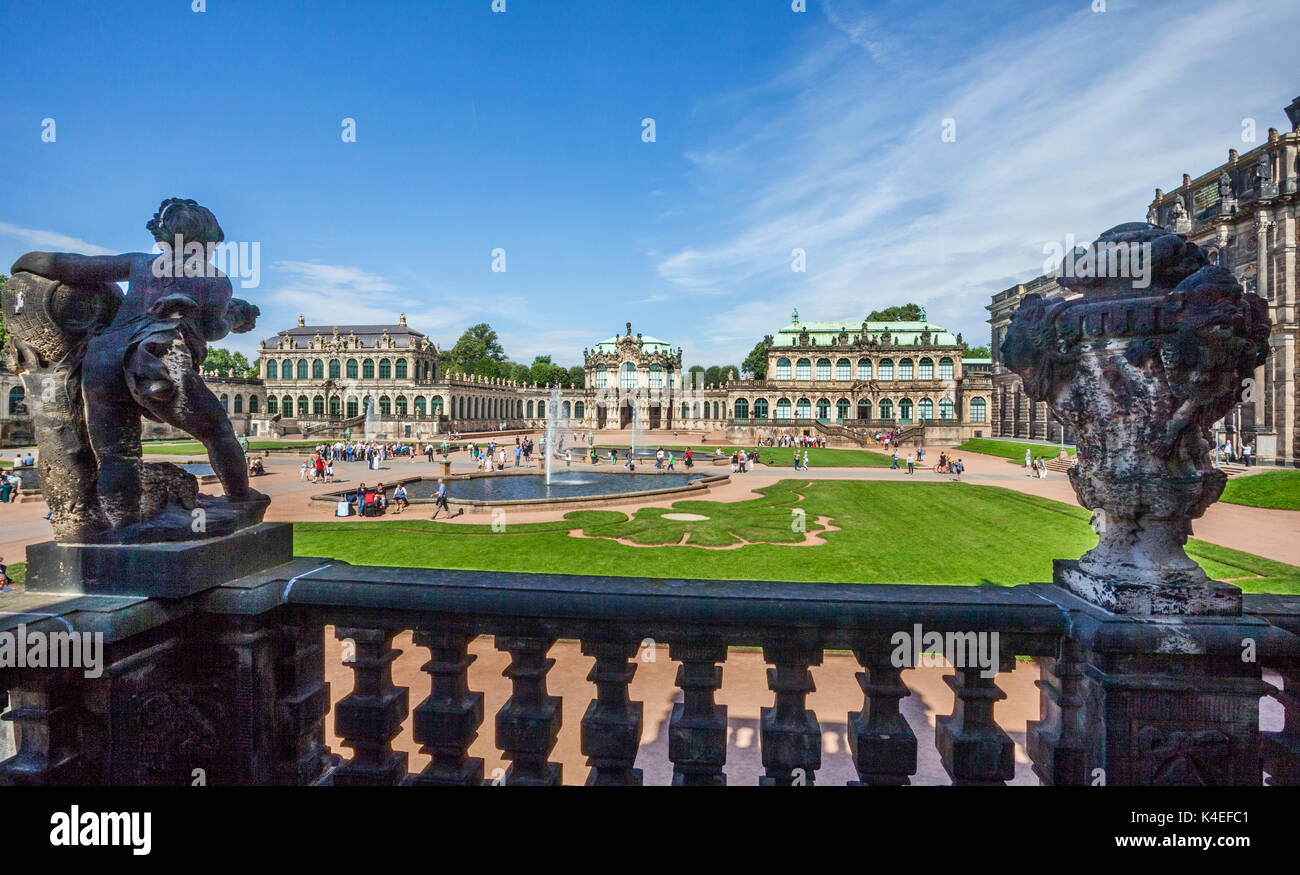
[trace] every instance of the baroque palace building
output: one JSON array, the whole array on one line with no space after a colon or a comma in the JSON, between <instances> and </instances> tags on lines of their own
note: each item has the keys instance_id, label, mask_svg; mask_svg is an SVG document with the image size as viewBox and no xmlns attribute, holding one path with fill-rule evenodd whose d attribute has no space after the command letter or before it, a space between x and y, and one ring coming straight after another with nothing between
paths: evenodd
<instances>
[{"instance_id":1,"label":"baroque palace building","mask_svg":"<svg viewBox=\"0 0 1300 875\"><path fill-rule=\"evenodd\" d=\"M1270 128L1264 143L1244 153L1229 148L1226 162L1198 176L1183 174L1181 185L1169 193L1157 188L1146 220L1180 234L1203 248L1212 260L1232 271L1247 290L1257 292L1266 301L1273 324L1268 361L1256 371L1253 387L1243 387L1242 399L1216 427L1220 437L1232 437L1238 447L1242 440L1252 443L1260 463L1300 467L1300 414L1296 400L1296 376L1300 344L1297 339L1300 285L1296 252L1300 246L1300 96L1285 109L1292 130L1285 134ZM1001 365L999 348L1012 314L1026 293L1064 294L1054 275L1045 275L995 294L989 308L993 342L995 402L1000 411L998 434L1057 440L1060 431L1043 404L1032 404L1024 395L1018 378Z\"/></svg>"},{"instance_id":2,"label":"baroque palace building","mask_svg":"<svg viewBox=\"0 0 1300 875\"><path fill-rule=\"evenodd\" d=\"M939 445L993 433L992 383L987 360L964 359L961 338L927 322L801 322L796 313L791 323L766 339L768 367L766 380L739 379L733 373L721 385L705 385L683 369L683 351L657 338L627 330L584 350L584 386L564 389L447 373L437 345L401 318L391 325L309 326L304 320L260 344L260 377L252 380L205 372L205 380L225 407L238 433L250 437L361 437L366 431L366 410L373 405L372 433L396 440L427 439L438 434L543 428L552 402L559 428L596 432L637 427L650 433L684 430L724 431L729 439L749 442L765 436L915 428L917 437Z\"/></svg>"}]
</instances>

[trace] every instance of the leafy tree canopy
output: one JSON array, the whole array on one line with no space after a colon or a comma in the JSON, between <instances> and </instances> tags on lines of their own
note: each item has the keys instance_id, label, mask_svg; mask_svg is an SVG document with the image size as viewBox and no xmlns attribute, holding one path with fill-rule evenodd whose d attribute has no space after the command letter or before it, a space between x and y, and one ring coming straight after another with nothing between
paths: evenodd
<instances>
[{"instance_id":1,"label":"leafy tree canopy","mask_svg":"<svg viewBox=\"0 0 1300 875\"><path fill-rule=\"evenodd\" d=\"M743 361L741 366L744 373L751 375L755 380L762 380L766 378L767 358L765 341L759 341Z\"/></svg>"},{"instance_id":2,"label":"leafy tree canopy","mask_svg":"<svg viewBox=\"0 0 1300 875\"><path fill-rule=\"evenodd\" d=\"M479 323L466 330L451 350L445 355L458 372L486 377L500 376L495 366L507 358L497 333L486 323Z\"/></svg>"},{"instance_id":3,"label":"leafy tree canopy","mask_svg":"<svg viewBox=\"0 0 1300 875\"><path fill-rule=\"evenodd\" d=\"M208 355L203 364L204 369L214 370L224 375L234 378L256 378L259 374L258 368L249 362L241 352L233 352L223 348L215 347L209 349Z\"/></svg>"},{"instance_id":4,"label":"leafy tree canopy","mask_svg":"<svg viewBox=\"0 0 1300 875\"><path fill-rule=\"evenodd\" d=\"M890 307L874 311L867 316L866 321L871 322L889 322L924 321L924 312L922 307L914 303L909 303L904 305Z\"/></svg>"}]
</instances>

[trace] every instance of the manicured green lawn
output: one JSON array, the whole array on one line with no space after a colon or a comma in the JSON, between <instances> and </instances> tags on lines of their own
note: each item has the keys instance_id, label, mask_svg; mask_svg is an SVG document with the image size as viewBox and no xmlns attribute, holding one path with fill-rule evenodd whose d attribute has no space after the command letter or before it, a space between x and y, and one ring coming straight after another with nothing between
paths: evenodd
<instances>
[{"instance_id":1,"label":"manicured green lawn","mask_svg":"<svg viewBox=\"0 0 1300 875\"><path fill-rule=\"evenodd\" d=\"M1058 445L1052 445L1001 440L973 439L953 448L957 451L972 452L1001 457L1023 463L1026 449L1029 449L1034 457L1056 458L1059 451ZM1076 451L1074 447L1066 446L1066 452L1072 456Z\"/></svg>"},{"instance_id":2,"label":"manicured green lawn","mask_svg":"<svg viewBox=\"0 0 1300 875\"><path fill-rule=\"evenodd\" d=\"M1272 471L1230 479L1221 500L1230 503L1263 508L1293 510L1300 510L1300 470Z\"/></svg>"},{"instance_id":3,"label":"manicured green lawn","mask_svg":"<svg viewBox=\"0 0 1300 875\"><path fill-rule=\"evenodd\" d=\"M295 552L299 555L329 557L357 564L630 576L884 583L1008 585L1051 580L1052 559L1077 557L1097 543L1082 508L994 487L948 482L809 481L788 479L761 490L763 497L744 502L679 501L669 511L647 507L630 518L617 511L574 511L560 522L513 525L494 533L489 520L474 526L431 522L411 515L376 523L322 522L295 523ZM1235 582L1247 591L1300 593L1300 568L1193 540L1187 550L1213 577ZM699 523L663 520L664 512L694 513L710 518ZM789 546L805 539L800 527L826 541L821 545ZM663 546L641 547L617 542L615 538ZM822 516L839 531L824 530L817 521ZM730 546L734 549L702 549L689 545ZM575 539L567 532L580 528L587 537Z\"/></svg>"}]
</instances>

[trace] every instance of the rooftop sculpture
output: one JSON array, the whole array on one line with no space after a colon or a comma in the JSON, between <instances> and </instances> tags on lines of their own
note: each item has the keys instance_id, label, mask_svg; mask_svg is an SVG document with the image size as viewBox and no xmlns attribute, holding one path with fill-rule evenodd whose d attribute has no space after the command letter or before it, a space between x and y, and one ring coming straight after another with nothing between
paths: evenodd
<instances>
[{"instance_id":1,"label":"rooftop sculpture","mask_svg":"<svg viewBox=\"0 0 1300 875\"><path fill-rule=\"evenodd\" d=\"M1222 494L1227 476L1212 465L1210 426L1229 411L1251 384L1255 368L1267 360L1270 320L1263 299L1245 292L1230 271L1208 263L1203 251L1184 237L1148 223L1128 223L1105 231L1085 254L1096 269L1079 272L1077 251L1071 270L1062 270L1062 285L1082 296L1049 298L1028 294L1014 316L1001 350L1008 367L1022 377L1027 395L1048 404L1056 415L1076 431L1079 464L1069 474L1079 502L1091 510L1099 544L1076 562L1057 562L1057 583L1116 613L1240 614L1240 590L1211 580L1183 550L1192 524Z\"/></svg>"},{"instance_id":2,"label":"rooftop sculpture","mask_svg":"<svg viewBox=\"0 0 1300 875\"><path fill-rule=\"evenodd\" d=\"M43 492L50 507L56 541L70 545L192 540L229 533L260 522L268 500L250 489L244 455L226 413L199 375L209 342L253 329L259 309L232 296L230 280L208 263L214 247L225 239L214 214L192 200L165 200L146 226L162 249L161 254L135 253L108 256L31 252L17 259L2 292L4 319L12 338L6 353L9 366L21 376L31 407L38 441ZM185 430L203 443L226 494L220 500L198 495L196 479L178 466L142 462L141 416ZM129 283L125 296L115 283Z\"/></svg>"}]
</instances>

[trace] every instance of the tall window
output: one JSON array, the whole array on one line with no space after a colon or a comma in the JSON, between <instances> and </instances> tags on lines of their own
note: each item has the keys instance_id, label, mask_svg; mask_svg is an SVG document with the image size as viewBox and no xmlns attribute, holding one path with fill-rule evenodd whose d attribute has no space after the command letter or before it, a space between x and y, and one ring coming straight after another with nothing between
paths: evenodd
<instances>
[{"instance_id":1,"label":"tall window","mask_svg":"<svg viewBox=\"0 0 1300 875\"><path fill-rule=\"evenodd\" d=\"M912 402L908 399L904 399L899 402L899 418L901 423L910 424L912 421Z\"/></svg>"},{"instance_id":2,"label":"tall window","mask_svg":"<svg viewBox=\"0 0 1300 875\"><path fill-rule=\"evenodd\" d=\"M228 395L222 394L220 397L220 401L221 405L226 412L229 412L230 407ZM11 399L12 397L12 391L11 393Z\"/></svg>"},{"instance_id":3,"label":"tall window","mask_svg":"<svg viewBox=\"0 0 1300 875\"><path fill-rule=\"evenodd\" d=\"M817 418L824 420L829 419L831 406L829 399L821 398L817 403Z\"/></svg>"},{"instance_id":4,"label":"tall window","mask_svg":"<svg viewBox=\"0 0 1300 875\"><path fill-rule=\"evenodd\" d=\"M787 398L782 398L778 400L776 407L776 420L789 420L791 417L791 401Z\"/></svg>"},{"instance_id":5,"label":"tall window","mask_svg":"<svg viewBox=\"0 0 1300 875\"><path fill-rule=\"evenodd\" d=\"M386 395L381 395L378 401L380 415L387 417L391 415L392 406L391 399Z\"/></svg>"},{"instance_id":6,"label":"tall window","mask_svg":"<svg viewBox=\"0 0 1300 875\"><path fill-rule=\"evenodd\" d=\"M941 399L939 403L939 418L950 420L955 418L953 401L949 399Z\"/></svg>"},{"instance_id":7,"label":"tall window","mask_svg":"<svg viewBox=\"0 0 1300 875\"><path fill-rule=\"evenodd\" d=\"M809 359L804 358L798 360L796 367L796 380L811 380L811 363Z\"/></svg>"},{"instance_id":8,"label":"tall window","mask_svg":"<svg viewBox=\"0 0 1300 875\"><path fill-rule=\"evenodd\" d=\"M375 372L374 369L374 362L370 359L363 360L362 370L363 378L369 380L374 379Z\"/></svg>"},{"instance_id":9,"label":"tall window","mask_svg":"<svg viewBox=\"0 0 1300 875\"><path fill-rule=\"evenodd\" d=\"M939 367L939 379L944 380L953 380L954 366L953 358L945 357L940 360Z\"/></svg>"},{"instance_id":10,"label":"tall window","mask_svg":"<svg viewBox=\"0 0 1300 875\"><path fill-rule=\"evenodd\" d=\"M893 411L892 402L888 399L884 399L879 402L879 420L889 421L893 419Z\"/></svg>"},{"instance_id":11,"label":"tall window","mask_svg":"<svg viewBox=\"0 0 1300 875\"><path fill-rule=\"evenodd\" d=\"M884 380L892 380L894 377L894 367L891 359L882 359L879 364L879 379Z\"/></svg>"},{"instance_id":12,"label":"tall window","mask_svg":"<svg viewBox=\"0 0 1300 875\"><path fill-rule=\"evenodd\" d=\"M918 404L918 415L921 420L928 420L933 418L933 402L929 399L922 399Z\"/></svg>"},{"instance_id":13,"label":"tall window","mask_svg":"<svg viewBox=\"0 0 1300 875\"><path fill-rule=\"evenodd\" d=\"M605 388L607 385L607 371L606 367L603 363L597 365L595 371L595 388ZM528 417L531 418L531 412Z\"/></svg>"},{"instance_id":14,"label":"tall window","mask_svg":"<svg viewBox=\"0 0 1300 875\"><path fill-rule=\"evenodd\" d=\"M636 367L634 363L630 362L626 362L622 365L621 372L621 388L626 389L632 389L636 387Z\"/></svg>"},{"instance_id":15,"label":"tall window","mask_svg":"<svg viewBox=\"0 0 1300 875\"><path fill-rule=\"evenodd\" d=\"M309 415L309 401L306 395L300 395L297 400L297 413L299 417L305 417Z\"/></svg>"},{"instance_id":16,"label":"tall window","mask_svg":"<svg viewBox=\"0 0 1300 875\"><path fill-rule=\"evenodd\" d=\"M748 419L749 413L749 409L748 400L741 398L735 402L734 409L735 419L740 420L744 420Z\"/></svg>"},{"instance_id":17,"label":"tall window","mask_svg":"<svg viewBox=\"0 0 1300 875\"><path fill-rule=\"evenodd\" d=\"M408 412L408 403L405 396L398 396L396 400L395 407L397 416L402 417L406 417Z\"/></svg>"},{"instance_id":18,"label":"tall window","mask_svg":"<svg viewBox=\"0 0 1300 875\"><path fill-rule=\"evenodd\" d=\"M652 364L649 370L649 387L655 389L663 388L663 370L661 366L657 364Z\"/></svg>"},{"instance_id":19,"label":"tall window","mask_svg":"<svg viewBox=\"0 0 1300 875\"><path fill-rule=\"evenodd\" d=\"M812 414L811 402L806 398L800 398L796 404L796 419L811 419Z\"/></svg>"},{"instance_id":20,"label":"tall window","mask_svg":"<svg viewBox=\"0 0 1300 875\"><path fill-rule=\"evenodd\" d=\"M336 417L340 415L340 400L338 396L332 396L329 400L329 413L331 417Z\"/></svg>"},{"instance_id":21,"label":"tall window","mask_svg":"<svg viewBox=\"0 0 1300 875\"><path fill-rule=\"evenodd\" d=\"M297 363L297 379L306 381L308 378L308 361L305 359L300 359Z\"/></svg>"},{"instance_id":22,"label":"tall window","mask_svg":"<svg viewBox=\"0 0 1300 875\"><path fill-rule=\"evenodd\" d=\"M285 395L282 399L282 406L281 410L282 416L292 418L294 414L293 400L291 396Z\"/></svg>"},{"instance_id":23,"label":"tall window","mask_svg":"<svg viewBox=\"0 0 1300 875\"><path fill-rule=\"evenodd\" d=\"M755 399L754 406L754 418L757 420L768 420L769 407L767 399L763 398Z\"/></svg>"},{"instance_id":24,"label":"tall window","mask_svg":"<svg viewBox=\"0 0 1300 875\"><path fill-rule=\"evenodd\" d=\"M986 401L982 398L976 398L971 401L970 408L970 416L971 422L982 423L986 421Z\"/></svg>"},{"instance_id":25,"label":"tall window","mask_svg":"<svg viewBox=\"0 0 1300 875\"><path fill-rule=\"evenodd\" d=\"M336 380L341 377L340 366L340 361L337 359L331 359L329 363L329 378Z\"/></svg>"},{"instance_id":26,"label":"tall window","mask_svg":"<svg viewBox=\"0 0 1300 875\"><path fill-rule=\"evenodd\" d=\"M316 395L312 400L312 411L314 416L323 416L325 413L325 398L321 395Z\"/></svg>"},{"instance_id":27,"label":"tall window","mask_svg":"<svg viewBox=\"0 0 1300 875\"><path fill-rule=\"evenodd\" d=\"M899 380L912 380L914 372L912 359L902 359L899 365Z\"/></svg>"},{"instance_id":28,"label":"tall window","mask_svg":"<svg viewBox=\"0 0 1300 875\"><path fill-rule=\"evenodd\" d=\"M348 379L358 379L358 362L354 359L349 359L346 363L346 367L345 372Z\"/></svg>"},{"instance_id":29,"label":"tall window","mask_svg":"<svg viewBox=\"0 0 1300 875\"><path fill-rule=\"evenodd\" d=\"M929 358L924 358L919 361L918 375L918 379L923 380L934 380L934 372L933 361Z\"/></svg>"},{"instance_id":30,"label":"tall window","mask_svg":"<svg viewBox=\"0 0 1300 875\"><path fill-rule=\"evenodd\" d=\"M317 359L312 362L312 378L315 380L320 380L324 379L325 372L324 369L324 361Z\"/></svg>"},{"instance_id":31,"label":"tall window","mask_svg":"<svg viewBox=\"0 0 1300 875\"><path fill-rule=\"evenodd\" d=\"M259 401L258 396L254 395L249 397L248 410L250 414L259 414Z\"/></svg>"},{"instance_id":32,"label":"tall window","mask_svg":"<svg viewBox=\"0 0 1300 875\"><path fill-rule=\"evenodd\" d=\"M277 362L273 359L268 359L266 367L266 378L271 380L278 379L278 367Z\"/></svg>"},{"instance_id":33,"label":"tall window","mask_svg":"<svg viewBox=\"0 0 1300 875\"><path fill-rule=\"evenodd\" d=\"M405 380L408 376L408 364L406 359L397 359L395 366L395 378L399 380Z\"/></svg>"},{"instance_id":34,"label":"tall window","mask_svg":"<svg viewBox=\"0 0 1300 875\"><path fill-rule=\"evenodd\" d=\"M347 418L353 418L358 416L358 402L355 398L351 397L347 399L345 406Z\"/></svg>"},{"instance_id":35,"label":"tall window","mask_svg":"<svg viewBox=\"0 0 1300 875\"><path fill-rule=\"evenodd\" d=\"M867 359L863 359L858 362L858 380L872 380L872 362Z\"/></svg>"},{"instance_id":36,"label":"tall window","mask_svg":"<svg viewBox=\"0 0 1300 875\"><path fill-rule=\"evenodd\" d=\"M389 359L385 358L379 361L379 378L382 380L386 380L391 379L392 374L391 367L391 363Z\"/></svg>"},{"instance_id":37,"label":"tall window","mask_svg":"<svg viewBox=\"0 0 1300 875\"><path fill-rule=\"evenodd\" d=\"M829 359L822 358L817 361L816 373L818 380L830 380L831 376L831 364Z\"/></svg>"},{"instance_id":38,"label":"tall window","mask_svg":"<svg viewBox=\"0 0 1300 875\"><path fill-rule=\"evenodd\" d=\"M237 394L234 398L233 409L233 413L240 414L243 412L243 401L242 396Z\"/></svg>"},{"instance_id":39,"label":"tall window","mask_svg":"<svg viewBox=\"0 0 1300 875\"><path fill-rule=\"evenodd\" d=\"M840 399L837 403L836 407L837 411L837 419L842 421L848 419L850 416L851 405L848 399Z\"/></svg>"},{"instance_id":40,"label":"tall window","mask_svg":"<svg viewBox=\"0 0 1300 875\"><path fill-rule=\"evenodd\" d=\"M269 416L273 416L277 414L278 410L278 403L275 396L268 396L266 404L266 411Z\"/></svg>"},{"instance_id":41,"label":"tall window","mask_svg":"<svg viewBox=\"0 0 1300 875\"><path fill-rule=\"evenodd\" d=\"M435 417L440 417L443 413L443 400L441 396L433 396L432 402L431 413Z\"/></svg>"},{"instance_id":42,"label":"tall window","mask_svg":"<svg viewBox=\"0 0 1300 875\"><path fill-rule=\"evenodd\" d=\"M414 413L416 417L423 418L426 413L426 403L425 398L421 396L417 396L414 401Z\"/></svg>"},{"instance_id":43,"label":"tall window","mask_svg":"<svg viewBox=\"0 0 1300 875\"><path fill-rule=\"evenodd\" d=\"M791 377L791 363L790 359L782 357L777 360L776 367L776 380L789 380Z\"/></svg>"},{"instance_id":44,"label":"tall window","mask_svg":"<svg viewBox=\"0 0 1300 875\"><path fill-rule=\"evenodd\" d=\"M836 365L836 379L840 381L847 381L851 379L851 365L848 359L839 359Z\"/></svg>"},{"instance_id":45,"label":"tall window","mask_svg":"<svg viewBox=\"0 0 1300 875\"><path fill-rule=\"evenodd\" d=\"M579 401L574 404L574 418L580 420L585 417L585 406L584 402Z\"/></svg>"},{"instance_id":46,"label":"tall window","mask_svg":"<svg viewBox=\"0 0 1300 875\"><path fill-rule=\"evenodd\" d=\"M858 402L857 411L857 418L861 420L870 420L872 417L872 404L870 400L863 399Z\"/></svg>"}]
</instances>

